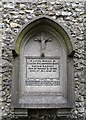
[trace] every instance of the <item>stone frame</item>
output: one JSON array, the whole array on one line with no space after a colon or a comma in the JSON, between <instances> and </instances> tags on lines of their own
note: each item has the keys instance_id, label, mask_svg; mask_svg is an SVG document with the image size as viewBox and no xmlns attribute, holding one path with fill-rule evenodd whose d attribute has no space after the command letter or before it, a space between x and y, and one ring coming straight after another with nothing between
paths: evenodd
<instances>
[{"instance_id":1,"label":"stone frame","mask_svg":"<svg viewBox=\"0 0 86 120\"><path fill-rule=\"evenodd\" d=\"M56 30L54 31L56 31L60 34L64 41L66 45L67 49L67 72L68 70L67 77L67 84L68 82L67 87L68 91L67 98L69 106L60 107L63 108L65 109L68 108L66 109L70 108L69 109L74 107L74 73L73 60L73 56L75 52L74 50L73 37L72 39L66 29L55 20L52 19L46 16L41 16L37 18L36 18L28 23L24 26L23 27L18 34L15 39L14 48L12 52L13 52L14 60L13 66L13 70L12 74L13 72L12 87L12 107L16 109L18 109L18 110L23 108L18 102L19 98L18 86L19 86L19 60L20 48L22 41L24 37L30 30L35 28L35 26L40 25L43 23L48 24ZM25 115L28 108L25 108L24 107ZM55 107L58 108L60 109L61 108L59 107ZM39 108L41 108L40 106Z\"/></svg>"}]
</instances>

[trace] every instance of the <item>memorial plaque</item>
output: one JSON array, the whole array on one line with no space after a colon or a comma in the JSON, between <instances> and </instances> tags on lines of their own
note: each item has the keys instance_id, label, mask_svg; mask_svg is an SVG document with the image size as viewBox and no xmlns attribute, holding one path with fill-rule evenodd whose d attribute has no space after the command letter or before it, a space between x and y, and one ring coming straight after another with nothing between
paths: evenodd
<instances>
[{"instance_id":1,"label":"memorial plaque","mask_svg":"<svg viewBox=\"0 0 86 120\"><path fill-rule=\"evenodd\" d=\"M26 57L26 81L25 81L27 86L59 86L60 84L59 78L60 76L60 71L59 58L32 58Z\"/></svg>"},{"instance_id":2,"label":"memorial plaque","mask_svg":"<svg viewBox=\"0 0 86 120\"><path fill-rule=\"evenodd\" d=\"M58 100L64 104L66 101L65 97L66 97L66 87L65 89L66 84L67 76L63 74L64 69L66 71L66 59L63 60L63 54L64 52L64 57L65 59L66 57L64 51L62 51L62 49L58 39L53 35L47 32L43 31L42 31L35 34L29 38L27 34L26 40L26 44L22 47L20 55L21 56L20 59L21 59L20 64L20 81L19 81L21 93L20 91L20 103L26 102L27 103L29 101L28 105L29 104L33 104L31 98L32 100L31 96L34 96L35 102L36 103L38 103L37 99L38 101L39 99L41 103L40 104L44 105L46 100L46 104L53 102L52 99L55 99L57 105L58 101ZM63 70L62 68L63 66L64 68ZM64 92L65 94L63 97ZM65 77L65 81L64 79ZM43 97L44 96L46 97Z\"/></svg>"},{"instance_id":3,"label":"memorial plaque","mask_svg":"<svg viewBox=\"0 0 86 120\"><path fill-rule=\"evenodd\" d=\"M70 38L64 30L60 25L47 18L40 18L42 19L36 21L36 24L35 22L31 22L31 24L26 26L20 33L16 41L16 45L14 55L15 56L13 70L13 95L11 95L16 97L12 97L13 104L15 107L28 109L29 108L61 108L70 107L73 103L73 99L72 101L71 96L73 96L73 85L72 81L73 77L73 70L71 66L73 65L72 59L71 59L73 47L70 41Z\"/></svg>"}]
</instances>

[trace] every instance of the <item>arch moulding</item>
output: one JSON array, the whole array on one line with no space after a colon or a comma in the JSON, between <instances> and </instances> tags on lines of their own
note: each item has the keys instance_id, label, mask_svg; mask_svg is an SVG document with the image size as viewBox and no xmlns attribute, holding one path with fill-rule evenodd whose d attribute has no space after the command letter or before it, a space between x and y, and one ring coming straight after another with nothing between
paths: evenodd
<instances>
[{"instance_id":1,"label":"arch moulding","mask_svg":"<svg viewBox=\"0 0 86 120\"><path fill-rule=\"evenodd\" d=\"M14 59L13 68L12 90L12 106L14 107L15 111L22 111L23 109L23 113L26 114L29 108L57 108L59 112L62 108L62 114L71 110L68 110L74 107L74 73L73 62L73 58L74 52L75 54L73 40L70 35L64 27L59 23L57 21L50 18L46 16L40 16L26 24L25 24L19 32L15 39L14 47L13 52ZM31 64L40 64L40 69L39 71L39 67L35 67ZM46 65L42 65L45 61ZM34 69L31 73L30 69ZM52 63L53 67L48 65L50 64L51 65Z\"/></svg>"}]
</instances>

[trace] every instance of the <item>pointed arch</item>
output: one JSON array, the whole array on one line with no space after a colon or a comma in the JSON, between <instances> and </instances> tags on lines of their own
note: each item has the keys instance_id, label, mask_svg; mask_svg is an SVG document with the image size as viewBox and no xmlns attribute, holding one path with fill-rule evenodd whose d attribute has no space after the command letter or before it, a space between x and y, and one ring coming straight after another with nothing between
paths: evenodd
<instances>
[{"instance_id":1,"label":"pointed arch","mask_svg":"<svg viewBox=\"0 0 86 120\"><path fill-rule=\"evenodd\" d=\"M38 17L29 22L30 23L25 24L19 32L15 39L15 50L16 54L19 54L20 49L20 45L21 45L23 39L29 31L34 31L35 27L36 29L36 30L40 28L38 27L42 27L42 30L44 25L44 30L46 26L46 29L49 29L48 26L53 30L50 31L54 30L54 32L56 32L62 37L67 48L68 55L71 56L71 54L75 53L74 52L74 48L75 50L73 42L73 38L70 37L70 35L66 29L67 28L63 28L65 27L59 23L55 20L54 20L49 17L43 16L39 16L41 17Z\"/></svg>"},{"instance_id":2,"label":"pointed arch","mask_svg":"<svg viewBox=\"0 0 86 120\"><path fill-rule=\"evenodd\" d=\"M18 34L15 39L15 45L14 52L15 56L14 56L13 75L13 82L12 88L13 86L12 93L12 104L14 107L15 108L19 107L20 108L29 108L72 108L74 105L74 77L73 60L72 56L74 55L74 48L73 39L64 27L55 20L52 19L46 16L40 16L26 24L27 25L24 25ZM33 97L36 98L35 101L37 103L30 104L32 98L31 99L29 95L23 95L23 91L26 92L26 85L25 80L27 80L28 66L27 60L34 59L35 57L36 61L40 59L42 60L45 59L49 59L53 60L54 57L57 61L57 65L58 64L56 67L58 70L56 74L56 75L61 76L57 78L63 83L60 86L59 90L61 90L61 96L55 96L55 100L57 101L54 101L53 106L50 103L52 103L54 98L54 94L52 97L52 100L50 94L47 95L48 100L52 101L47 105L46 103L39 104L38 101L38 97L40 96L36 91L37 95L36 97L33 93ZM54 38L51 43L49 48L45 55L45 58L42 58L42 56L40 56L39 47L37 47L37 44L33 42L34 40L34 36L37 35L38 37L38 33L42 33L41 32L47 33L48 36L48 34L53 38ZM33 39L32 43L29 44L29 42ZM40 97L39 99L41 99L40 101L44 102ZM33 92L35 90L36 90L34 86ZM44 74L43 77L43 79L45 79ZM50 91L51 89L52 88L47 89ZM48 102L46 98L45 96L45 100ZM30 102L27 101L27 99L30 100ZM14 95L15 97L17 99L14 99ZM41 96L43 98L42 93ZM54 89L57 90L58 92L58 89ZM29 57L33 56L32 57L32 58ZM38 72L37 76L39 74ZM33 76L32 80L34 78ZM51 72L49 75L50 76ZM25 101L22 100L24 99ZM60 104L58 103L61 102ZM32 38L31 37L32 34ZM52 43L53 41L53 45ZM33 45L34 43L34 47ZM34 48L34 52L33 50ZM57 52L56 50L57 48ZM36 53L35 51L36 49ZM38 54L37 52L38 50ZM50 53L50 57L49 55ZM61 98L62 96L62 100ZM19 101L20 99L20 103Z\"/></svg>"}]
</instances>

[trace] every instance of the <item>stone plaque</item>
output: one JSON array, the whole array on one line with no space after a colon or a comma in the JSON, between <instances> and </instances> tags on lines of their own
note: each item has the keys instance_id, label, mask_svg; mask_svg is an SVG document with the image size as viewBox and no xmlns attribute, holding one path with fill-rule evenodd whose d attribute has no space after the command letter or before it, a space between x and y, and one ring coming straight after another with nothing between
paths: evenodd
<instances>
[{"instance_id":1,"label":"stone plaque","mask_svg":"<svg viewBox=\"0 0 86 120\"><path fill-rule=\"evenodd\" d=\"M60 76L60 71L59 58L34 58L36 57L32 58L26 57L26 79L25 83L26 81L26 86L59 86L60 84L59 78Z\"/></svg>"},{"instance_id":2,"label":"stone plaque","mask_svg":"<svg viewBox=\"0 0 86 120\"><path fill-rule=\"evenodd\" d=\"M37 100L40 100L41 104L45 105L45 100L46 102L46 104L53 102L53 101L49 99L55 99L55 101L57 101L56 105L58 102L58 100L64 104L66 101L65 96L66 98L66 87L65 89L67 77L66 74L64 76L64 70L66 71L66 58L65 51L62 50L59 40L53 35L47 32L43 31L42 31L35 34L29 38L27 34L26 40L26 44L22 47L20 55L20 60L21 58L20 65L21 63L20 70L20 82L19 80L20 88L20 100L19 98L20 103L24 103L24 102L29 104L33 104L31 98L32 100L31 96L33 96L35 100L35 103L37 103ZM65 58L63 61L63 53ZM65 81L64 79L65 77ZM64 93L64 97L63 95ZM63 68L64 66L64 69ZM43 97L44 96L46 97ZM29 100L29 103L28 102Z\"/></svg>"}]
</instances>

